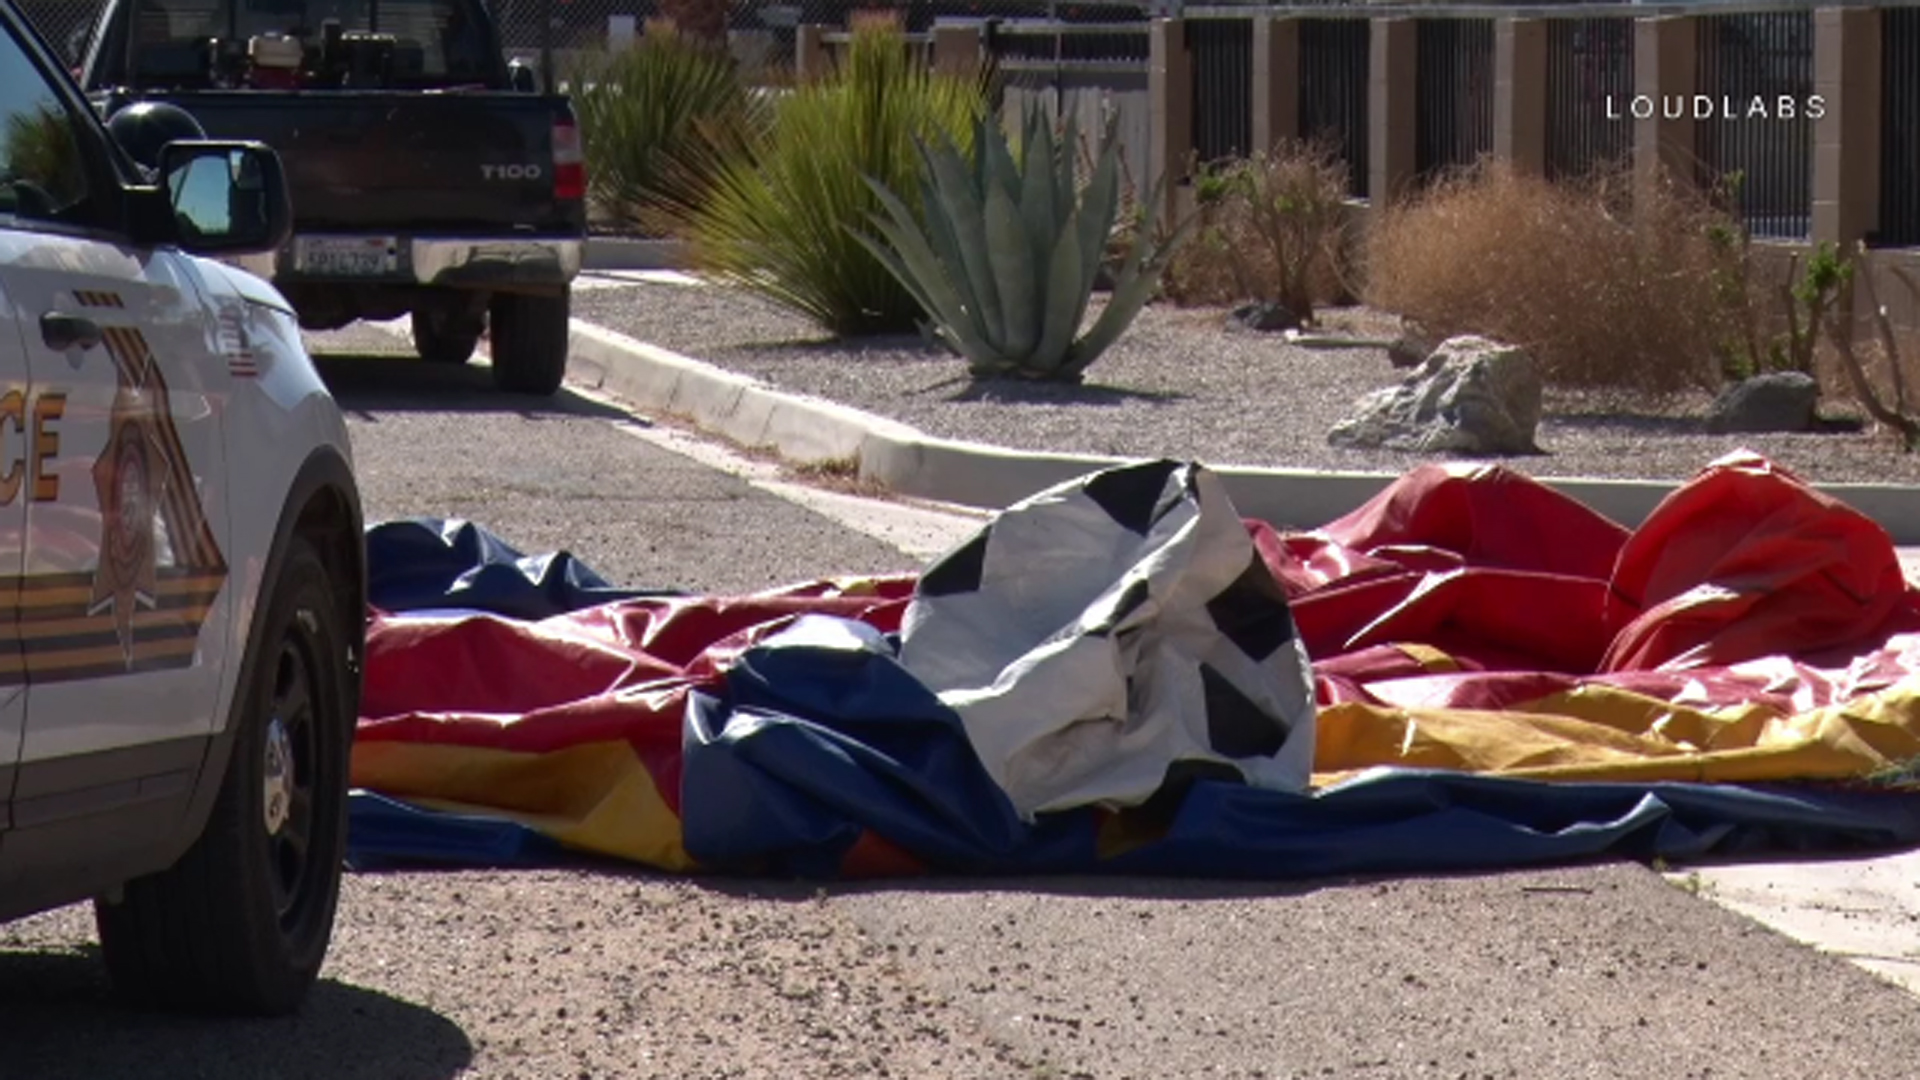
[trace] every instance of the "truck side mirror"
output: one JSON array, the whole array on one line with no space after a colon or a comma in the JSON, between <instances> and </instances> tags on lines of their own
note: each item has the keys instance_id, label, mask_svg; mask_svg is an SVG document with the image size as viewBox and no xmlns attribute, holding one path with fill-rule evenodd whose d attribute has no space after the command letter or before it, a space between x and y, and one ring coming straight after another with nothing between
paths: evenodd
<instances>
[{"instance_id":1,"label":"truck side mirror","mask_svg":"<svg viewBox=\"0 0 1920 1080\"><path fill-rule=\"evenodd\" d=\"M283 245L292 234L292 205L282 163L277 153L263 143L238 141L181 140L168 143L161 151L158 170L158 194L165 199L174 225L173 239L183 250L197 254L241 254L273 251Z\"/></svg>"}]
</instances>

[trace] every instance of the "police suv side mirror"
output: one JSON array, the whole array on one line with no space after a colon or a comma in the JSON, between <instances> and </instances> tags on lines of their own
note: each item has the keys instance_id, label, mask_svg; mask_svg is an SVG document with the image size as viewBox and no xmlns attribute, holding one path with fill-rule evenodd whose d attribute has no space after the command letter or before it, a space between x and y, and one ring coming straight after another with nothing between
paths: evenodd
<instances>
[{"instance_id":1,"label":"police suv side mirror","mask_svg":"<svg viewBox=\"0 0 1920 1080\"><path fill-rule=\"evenodd\" d=\"M167 143L158 154L155 197L165 205L153 207L156 217L165 216L172 228L159 227L160 237L194 254L241 254L273 251L283 245L292 235L292 207L282 162L277 153L264 143L249 141L205 140L178 140Z\"/></svg>"}]
</instances>

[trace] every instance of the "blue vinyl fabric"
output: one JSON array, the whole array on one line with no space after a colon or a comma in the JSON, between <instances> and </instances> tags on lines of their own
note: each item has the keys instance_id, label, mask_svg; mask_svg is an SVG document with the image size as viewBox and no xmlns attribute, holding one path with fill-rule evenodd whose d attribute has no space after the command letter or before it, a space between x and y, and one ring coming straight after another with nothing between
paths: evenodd
<instances>
[{"instance_id":1,"label":"blue vinyl fabric","mask_svg":"<svg viewBox=\"0 0 1920 1080\"><path fill-rule=\"evenodd\" d=\"M685 595L679 591L617 588L566 551L528 556L485 527L466 520L417 517L379 522L366 529L369 605L393 613L438 609L481 611L522 619L536 619L622 599Z\"/></svg>"}]
</instances>

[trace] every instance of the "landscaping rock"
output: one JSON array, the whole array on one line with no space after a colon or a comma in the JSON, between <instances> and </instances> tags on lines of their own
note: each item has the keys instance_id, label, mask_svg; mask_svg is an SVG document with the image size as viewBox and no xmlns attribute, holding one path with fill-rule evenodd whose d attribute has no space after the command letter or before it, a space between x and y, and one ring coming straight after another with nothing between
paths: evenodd
<instances>
[{"instance_id":1,"label":"landscaping rock","mask_svg":"<svg viewBox=\"0 0 1920 1080\"><path fill-rule=\"evenodd\" d=\"M1772 372L1746 379L1724 390L1711 406L1706 426L1711 434L1742 433L1804 432L1815 429L1818 383L1811 376L1798 372Z\"/></svg>"},{"instance_id":2,"label":"landscaping rock","mask_svg":"<svg viewBox=\"0 0 1920 1080\"><path fill-rule=\"evenodd\" d=\"M1388 358L1395 368L1415 368L1425 363L1438 348L1439 342L1428 332L1415 323L1403 321L1403 333L1388 349Z\"/></svg>"},{"instance_id":3,"label":"landscaping rock","mask_svg":"<svg viewBox=\"0 0 1920 1080\"><path fill-rule=\"evenodd\" d=\"M1280 332L1298 329L1303 325L1299 317L1284 305L1277 302L1254 302L1237 307L1228 317L1228 329L1242 329L1263 332Z\"/></svg>"},{"instance_id":4,"label":"landscaping rock","mask_svg":"<svg viewBox=\"0 0 1920 1080\"><path fill-rule=\"evenodd\" d=\"M1330 446L1476 455L1541 454L1534 437L1541 413L1543 383L1533 360L1523 350L1478 336L1461 336L1447 339L1402 384L1371 393L1358 401L1352 414L1328 432Z\"/></svg>"}]
</instances>

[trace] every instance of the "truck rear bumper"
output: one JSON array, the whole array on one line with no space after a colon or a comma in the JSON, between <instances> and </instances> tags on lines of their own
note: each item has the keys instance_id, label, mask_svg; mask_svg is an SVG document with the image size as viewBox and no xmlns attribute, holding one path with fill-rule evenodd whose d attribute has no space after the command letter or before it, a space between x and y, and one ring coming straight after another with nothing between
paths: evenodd
<instances>
[{"instance_id":1,"label":"truck rear bumper","mask_svg":"<svg viewBox=\"0 0 1920 1080\"><path fill-rule=\"evenodd\" d=\"M277 284L420 285L455 288L493 289L564 286L580 272L585 240L575 237L538 237L516 238L417 237L330 233L299 235L277 252L234 257L227 261Z\"/></svg>"}]
</instances>

